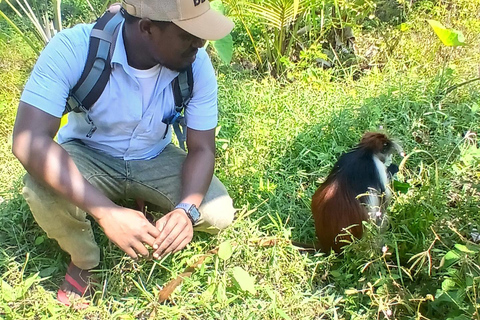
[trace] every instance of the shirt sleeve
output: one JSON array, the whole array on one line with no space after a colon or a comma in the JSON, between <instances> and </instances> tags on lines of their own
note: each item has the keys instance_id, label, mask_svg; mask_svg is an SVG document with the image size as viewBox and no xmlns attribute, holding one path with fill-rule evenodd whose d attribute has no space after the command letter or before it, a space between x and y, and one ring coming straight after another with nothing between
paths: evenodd
<instances>
[{"instance_id":1,"label":"shirt sleeve","mask_svg":"<svg viewBox=\"0 0 480 320\"><path fill-rule=\"evenodd\" d=\"M218 118L217 93L217 82L215 72L211 62L204 48L198 50L196 61L192 67L194 83L193 87L192 98L185 110L187 126L190 128L197 130L209 130L215 128L217 124Z\"/></svg>"},{"instance_id":2,"label":"shirt sleeve","mask_svg":"<svg viewBox=\"0 0 480 320\"><path fill-rule=\"evenodd\" d=\"M56 117L61 117L65 108L66 100L70 91L80 78L82 72L85 65L88 49L89 36L92 25L78 25L71 29L67 29L54 36L41 53L25 86L22 94L20 100Z\"/></svg>"}]
</instances>

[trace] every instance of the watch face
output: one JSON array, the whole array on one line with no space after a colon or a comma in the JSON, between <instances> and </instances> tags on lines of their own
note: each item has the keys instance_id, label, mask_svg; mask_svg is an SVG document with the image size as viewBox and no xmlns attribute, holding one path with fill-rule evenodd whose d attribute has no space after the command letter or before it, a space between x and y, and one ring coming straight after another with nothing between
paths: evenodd
<instances>
[{"instance_id":1,"label":"watch face","mask_svg":"<svg viewBox=\"0 0 480 320\"><path fill-rule=\"evenodd\" d=\"M180 208L184 210L189 218L192 222L193 226L194 225L200 220L200 214L198 210L194 204L183 203L179 203L175 208Z\"/></svg>"},{"instance_id":2,"label":"watch face","mask_svg":"<svg viewBox=\"0 0 480 320\"><path fill-rule=\"evenodd\" d=\"M193 205L192 205L189 211L190 216L194 223L196 223L200 218L200 214L196 207Z\"/></svg>"}]
</instances>

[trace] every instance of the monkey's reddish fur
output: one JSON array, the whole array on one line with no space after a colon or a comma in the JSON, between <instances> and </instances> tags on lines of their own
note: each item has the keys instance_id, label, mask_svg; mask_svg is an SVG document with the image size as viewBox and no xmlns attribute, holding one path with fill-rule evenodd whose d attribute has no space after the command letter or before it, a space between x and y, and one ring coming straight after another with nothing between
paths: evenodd
<instances>
[{"instance_id":1,"label":"monkey's reddish fur","mask_svg":"<svg viewBox=\"0 0 480 320\"><path fill-rule=\"evenodd\" d=\"M356 238L361 238L363 234L362 221L368 220L369 216L364 204L356 196L365 193L371 188L384 192L386 187L381 181L373 159L374 155L384 163L386 154L392 153L392 142L383 133L367 132L362 138L359 144L351 151L341 156L323 184L318 189L312 198L311 208L315 224L316 233L318 240L318 247L323 251L328 253L332 249L338 253L345 244L345 240L351 241L351 236L347 232Z\"/></svg>"}]
</instances>

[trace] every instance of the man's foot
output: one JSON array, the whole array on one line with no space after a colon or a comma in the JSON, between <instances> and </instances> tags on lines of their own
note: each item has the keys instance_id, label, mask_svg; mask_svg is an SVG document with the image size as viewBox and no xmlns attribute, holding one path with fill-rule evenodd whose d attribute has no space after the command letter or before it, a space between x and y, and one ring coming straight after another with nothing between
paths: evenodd
<instances>
[{"instance_id":1,"label":"man's foot","mask_svg":"<svg viewBox=\"0 0 480 320\"><path fill-rule=\"evenodd\" d=\"M80 269L71 262L68 267L64 282L63 282L57 293L57 300L61 303L67 306L73 305L74 309L83 309L87 308L89 304L88 301L91 297L93 292L92 283L92 273L88 270Z\"/></svg>"}]
</instances>

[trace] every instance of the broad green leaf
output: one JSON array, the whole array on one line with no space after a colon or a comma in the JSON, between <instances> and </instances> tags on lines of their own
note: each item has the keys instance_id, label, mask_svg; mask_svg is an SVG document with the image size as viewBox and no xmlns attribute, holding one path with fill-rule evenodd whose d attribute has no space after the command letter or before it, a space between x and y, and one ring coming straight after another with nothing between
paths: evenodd
<instances>
[{"instance_id":1,"label":"broad green leaf","mask_svg":"<svg viewBox=\"0 0 480 320\"><path fill-rule=\"evenodd\" d=\"M2 279L1 287L2 297L4 301L11 302L15 301L17 298L17 294L15 289L6 282L3 280Z\"/></svg>"},{"instance_id":2,"label":"broad green leaf","mask_svg":"<svg viewBox=\"0 0 480 320\"><path fill-rule=\"evenodd\" d=\"M447 294L441 290L439 289L437 289L434 300L432 303L432 305L446 305L444 304L455 302L453 298L453 294L455 294L455 292L451 292Z\"/></svg>"},{"instance_id":3,"label":"broad green leaf","mask_svg":"<svg viewBox=\"0 0 480 320\"><path fill-rule=\"evenodd\" d=\"M57 271L57 267L53 266L52 266L45 268L40 271L39 276L43 277L47 277L51 275L56 271Z\"/></svg>"},{"instance_id":4,"label":"broad green leaf","mask_svg":"<svg viewBox=\"0 0 480 320\"><path fill-rule=\"evenodd\" d=\"M45 236L40 236L36 238L34 244L35 242L36 247L37 246L43 243L45 239Z\"/></svg>"},{"instance_id":5,"label":"broad green leaf","mask_svg":"<svg viewBox=\"0 0 480 320\"><path fill-rule=\"evenodd\" d=\"M461 46L465 45L463 32L452 29L448 29L439 22L435 20L428 20L428 22L444 45L449 46Z\"/></svg>"},{"instance_id":6,"label":"broad green leaf","mask_svg":"<svg viewBox=\"0 0 480 320\"><path fill-rule=\"evenodd\" d=\"M232 255L233 251L230 241L225 241L219 245L218 255L220 259L224 260L228 260Z\"/></svg>"},{"instance_id":7,"label":"broad green leaf","mask_svg":"<svg viewBox=\"0 0 480 320\"><path fill-rule=\"evenodd\" d=\"M394 180L393 182L393 186L394 190L398 191L402 193L407 193L407 192L410 187L410 185L409 184L405 182L401 182L397 180Z\"/></svg>"},{"instance_id":8,"label":"broad green leaf","mask_svg":"<svg viewBox=\"0 0 480 320\"><path fill-rule=\"evenodd\" d=\"M447 318L447 320L469 320L473 319L468 317L468 316L461 314L463 315L459 315L452 318Z\"/></svg>"},{"instance_id":9,"label":"broad green leaf","mask_svg":"<svg viewBox=\"0 0 480 320\"><path fill-rule=\"evenodd\" d=\"M214 47L220 58L225 64L229 64L232 58L233 52L233 40L231 34L228 35L221 39L215 41L211 41ZM210 2L211 8L220 13L224 14L225 9L221 0L215 0Z\"/></svg>"},{"instance_id":10,"label":"broad green leaf","mask_svg":"<svg viewBox=\"0 0 480 320\"><path fill-rule=\"evenodd\" d=\"M224 6L221 0L212 0L214 1L210 1L210 4L211 8L218 12L222 14L226 13L225 12Z\"/></svg>"},{"instance_id":11,"label":"broad green leaf","mask_svg":"<svg viewBox=\"0 0 480 320\"><path fill-rule=\"evenodd\" d=\"M30 288L33 284L40 281L40 280L38 277L39 273L36 273L32 275L25 280L22 286L22 290L21 295L24 296L25 294Z\"/></svg>"},{"instance_id":12,"label":"broad green leaf","mask_svg":"<svg viewBox=\"0 0 480 320\"><path fill-rule=\"evenodd\" d=\"M215 284L212 284L207 287L207 288L201 295L204 300L209 301L211 300L215 292L216 287Z\"/></svg>"},{"instance_id":13,"label":"broad green leaf","mask_svg":"<svg viewBox=\"0 0 480 320\"><path fill-rule=\"evenodd\" d=\"M475 278L474 280L474 278L470 276L466 276L465 281L465 285L468 287L473 286Z\"/></svg>"},{"instance_id":14,"label":"broad green leaf","mask_svg":"<svg viewBox=\"0 0 480 320\"><path fill-rule=\"evenodd\" d=\"M408 30L409 30L409 26L405 23L402 23L400 26L400 31L404 32Z\"/></svg>"},{"instance_id":15,"label":"broad green leaf","mask_svg":"<svg viewBox=\"0 0 480 320\"><path fill-rule=\"evenodd\" d=\"M254 295L255 293L256 295L256 290L254 286L254 280L249 274L249 273L242 268L237 266L233 268L233 276L236 281L239 285L240 287L243 291L247 291Z\"/></svg>"},{"instance_id":16,"label":"broad green leaf","mask_svg":"<svg viewBox=\"0 0 480 320\"><path fill-rule=\"evenodd\" d=\"M455 244L455 248L460 251L464 253L468 253L471 254L475 253L475 252L471 250L464 245L459 244Z\"/></svg>"},{"instance_id":17,"label":"broad green leaf","mask_svg":"<svg viewBox=\"0 0 480 320\"><path fill-rule=\"evenodd\" d=\"M225 286L223 282L220 282L217 287L216 295L217 301L218 302L222 304L226 299L226 291Z\"/></svg>"},{"instance_id":18,"label":"broad green leaf","mask_svg":"<svg viewBox=\"0 0 480 320\"><path fill-rule=\"evenodd\" d=\"M225 64L229 64L232 58L233 52L233 40L231 34L228 34L228 35L221 39L214 41L212 41L213 45L217 52L220 58Z\"/></svg>"},{"instance_id":19,"label":"broad green leaf","mask_svg":"<svg viewBox=\"0 0 480 320\"><path fill-rule=\"evenodd\" d=\"M451 291L451 290L455 289L456 285L456 283L454 281L449 278L448 278L443 281L441 287L442 285L442 290L445 292Z\"/></svg>"},{"instance_id":20,"label":"broad green leaf","mask_svg":"<svg viewBox=\"0 0 480 320\"><path fill-rule=\"evenodd\" d=\"M331 270L330 273L334 278L339 278L342 276L342 272L341 274L338 270Z\"/></svg>"},{"instance_id":21,"label":"broad green leaf","mask_svg":"<svg viewBox=\"0 0 480 320\"><path fill-rule=\"evenodd\" d=\"M447 268L458 261L460 258L460 256L456 250L450 250L450 251L446 253L444 257L442 258L441 265L442 266L446 268Z\"/></svg>"}]
</instances>

